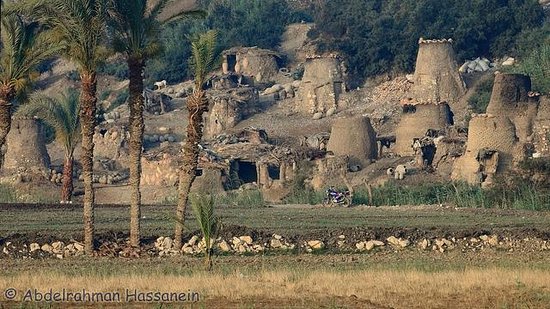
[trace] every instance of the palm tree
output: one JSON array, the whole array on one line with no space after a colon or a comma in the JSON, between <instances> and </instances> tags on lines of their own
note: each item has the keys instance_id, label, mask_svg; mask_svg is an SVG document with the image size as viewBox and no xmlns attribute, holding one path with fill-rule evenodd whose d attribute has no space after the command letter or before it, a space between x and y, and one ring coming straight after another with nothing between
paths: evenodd
<instances>
[{"instance_id":1,"label":"palm tree","mask_svg":"<svg viewBox=\"0 0 550 309\"><path fill-rule=\"evenodd\" d=\"M189 63L195 79L194 89L192 94L187 101L188 118L187 133L187 138L183 147L183 152L182 165L179 172L178 201L176 212L175 243L176 247L181 247L183 231L183 224L185 220L185 213L188 202L190 189L195 179L200 151L199 144L203 135L203 115L208 109L209 104L204 87L207 79L207 75L212 69L217 59L216 47L217 33L211 30L203 34L195 36L191 41L192 55Z\"/></svg>"},{"instance_id":2,"label":"palm tree","mask_svg":"<svg viewBox=\"0 0 550 309\"><path fill-rule=\"evenodd\" d=\"M31 97L29 102L17 110L16 114L39 117L55 129L56 140L63 146L65 152L61 198L61 202L70 202L73 190L73 175L74 151L80 139L79 100L78 92L71 88L67 93L62 95L58 98L51 98L43 96L35 96Z\"/></svg>"},{"instance_id":3,"label":"palm tree","mask_svg":"<svg viewBox=\"0 0 550 309\"><path fill-rule=\"evenodd\" d=\"M130 111L129 124L130 137L129 142L130 172L129 182L132 189L130 205L130 246L139 247L140 243L140 222L141 200L140 184L141 172L141 162L144 126L143 116L144 104L144 98L142 94L144 89L143 76L146 60L159 52L160 24L182 17L201 16L205 13L201 11L190 11L174 12L166 19L160 17L171 0L113 0L109 11L114 31L114 40L113 44L116 50L125 54L129 72L129 107Z\"/></svg>"},{"instance_id":4,"label":"palm tree","mask_svg":"<svg viewBox=\"0 0 550 309\"><path fill-rule=\"evenodd\" d=\"M84 182L83 214L84 224L84 245L86 254L92 254L94 250L93 242L94 234L94 202L93 177L93 137L96 125L97 81L97 69L100 63L106 56L107 52L104 46L107 10L107 6L111 0L31 0L25 5L26 10L31 11L35 16L43 18L52 29L54 36L58 41L67 43L64 52L64 56L77 65L81 81L80 104L80 117L82 140L82 149L81 160Z\"/></svg>"},{"instance_id":5,"label":"palm tree","mask_svg":"<svg viewBox=\"0 0 550 309\"><path fill-rule=\"evenodd\" d=\"M221 228L221 223L218 217L214 213L214 206L215 202L212 195L201 196L196 196L191 198L191 205L198 225L204 238L205 250L205 266L207 270L211 270L212 268L213 245L218 233Z\"/></svg>"},{"instance_id":6,"label":"palm tree","mask_svg":"<svg viewBox=\"0 0 550 309\"><path fill-rule=\"evenodd\" d=\"M30 75L41 62L59 53L62 47L53 40L49 31L42 31L40 24L38 22L25 19L20 15L12 12L8 13L4 10L2 18L3 31L1 33L1 42L2 48L0 52L0 148L4 145L11 126L11 120L12 104L18 95L20 95L29 89L31 79Z\"/></svg>"}]
</instances>

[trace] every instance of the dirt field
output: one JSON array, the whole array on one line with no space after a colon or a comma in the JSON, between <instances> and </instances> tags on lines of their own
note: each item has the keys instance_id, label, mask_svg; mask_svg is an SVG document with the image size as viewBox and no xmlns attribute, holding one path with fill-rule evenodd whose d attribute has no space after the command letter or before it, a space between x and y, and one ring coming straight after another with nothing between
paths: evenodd
<instances>
[{"instance_id":1,"label":"dirt field","mask_svg":"<svg viewBox=\"0 0 550 309\"><path fill-rule=\"evenodd\" d=\"M103 302L102 308L426 308L547 308L550 301L550 250L541 249L540 244L550 241L550 213L506 210L462 209L441 206L326 208L301 205L254 208L220 207L218 212L226 223L221 237L249 235L259 242L267 241L275 232L296 243L313 238L326 241L327 249L309 254L300 249L287 251L268 251L258 254L222 254L215 257L213 271L203 271L202 255L181 255L174 257L143 256L137 259L116 257L22 258L0 254L0 289L15 288L20 297L30 288L40 291L83 290L98 293L119 292L123 298L127 290L151 291L170 293L194 291L200 294L198 302ZM79 205L28 205L0 205L0 247L9 242L20 243L81 240L81 210ZM97 242L126 242L128 219L128 207L104 205L96 208ZM386 246L366 252L358 252L352 244L363 239L385 239L390 236L403 237L415 243L423 239L456 238L456 249L447 251L421 250L415 245L404 248ZM175 206L145 206L143 212L145 247L151 248L157 235L171 236L173 226L172 215ZM98 303L65 302L43 303L27 302L22 305L8 300L0 293L0 308L96 308ZM502 245L471 248L466 245L467 240L482 235L498 235L501 240L516 241L512 251ZM353 246L338 248L335 241L341 234ZM186 237L196 233L193 218L189 217L189 230Z\"/></svg>"}]
</instances>

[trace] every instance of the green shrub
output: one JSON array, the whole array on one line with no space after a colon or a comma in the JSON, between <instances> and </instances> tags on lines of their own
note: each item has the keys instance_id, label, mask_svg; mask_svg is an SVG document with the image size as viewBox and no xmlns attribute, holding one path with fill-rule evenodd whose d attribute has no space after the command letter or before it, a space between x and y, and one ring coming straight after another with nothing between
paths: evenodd
<instances>
[{"instance_id":1,"label":"green shrub","mask_svg":"<svg viewBox=\"0 0 550 309\"><path fill-rule=\"evenodd\" d=\"M547 43L534 50L513 69L515 72L529 75L531 77L532 85L532 90L546 93L550 92L550 44L548 41Z\"/></svg>"},{"instance_id":2,"label":"green shrub","mask_svg":"<svg viewBox=\"0 0 550 309\"><path fill-rule=\"evenodd\" d=\"M490 76L492 77L482 81L478 84L476 88L476 92L468 99L468 103L473 112L478 113L485 113L491 97L494 80L494 76Z\"/></svg>"}]
</instances>

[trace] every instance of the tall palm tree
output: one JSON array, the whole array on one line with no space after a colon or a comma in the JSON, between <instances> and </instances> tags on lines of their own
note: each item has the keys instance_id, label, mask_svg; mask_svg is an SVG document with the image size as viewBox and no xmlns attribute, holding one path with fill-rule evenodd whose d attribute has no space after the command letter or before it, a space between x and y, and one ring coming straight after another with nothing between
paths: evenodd
<instances>
[{"instance_id":1,"label":"tall palm tree","mask_svg":"<svg viewBox=\"0 0 550 309\"><path fill-rule=\"evenodd\" d=\"M61 202L70 202L73 190L73 179L74 151L80 139L79 100L79 96L77 91L70 89L67 93L63 94L58 98L53 98L42 96L34 96L30 98L29 102L17 110L16 114L30 116L36 116L40 118L55 129L55 134L57 142L63 146L65 152L61 197Z\"/></svg>"},{"instance_id":2,"label":"tall palm tree","mask_svg":"<svg viewBox=\"0 0 550 309\"><path fill-rule=\"evenodd\" d=\"M0 148L4 145L11 126L11 122L12 104L17 96L29 89L31 74L41 62L59 53L62 47L53 40L49 31L44 31L38 22L25 19L20 15L12 12L8 13L4 10L1 22L3 26L1 34L1 42L2 48L0 52Z\"/></svg>"},{"instance_id":3,"label":"tall palm tree","mask_svg":"<svg viewBox=\"0 0 550 309\"><path fill-rule=\"evenodd\" d=\"M212 30L196 36L191 39L192 55L189 63L195 79L193 94L187 100L188 119L187 132L187 138L183 147L183 152L182 165L179 172L178 201L176 212L175 243L177 247L181 247L183 230L183 224L185 220L185 214L188 203L191 186L195 179L200 151L199 144L203 135L203 114L208 111L209 102L206 96L206 92L204 88L209 73L213 68L217 59L217 52L216 47L217 33Z\"/></svg>"},{"instance_id":4,"label":"tall palm tree","mask_svg":"<svg viewBox=\"0 0 550 309\"><path fill-rule=\"evenodd\" d=\"M66 47L64 51L64 56L77 65L81 81L80 104L80 117L82 140L82 149L81 160L84 182L83 214L84 224L84 245L86 254L92 254L94 250L93 242L94 234L94 203L93 174L93 139L96 123L95 119L97 98L97 69L100 63L106 57L107 51L104 46L107 10L107 6L110 0L29 0L25 8L36 16L44 19L46 23L50 25L56 39L61 42L66 42Z\"/></svg>"},{"instance_id":5,"label":"tall palm tree","mask_svg":"<svg viewBox=\"0 0 550 309\"><path fill-rule=\"evenodd\" d=\"M172 12L167 18L161 18L161 14L173 0L112 0L112 4L109 10L114 31L114 46L116 51L121 52L125 54L129 72L129 107L130 111L129 124L130 137L129 142L130 172L129 182L132 189L130 205L130 246L139 247L140 243L140 223L141 201L140 183L141 173L141 162L144 127L143 115L144 105L144 98L142 94L144 89L143 78L143 73L147 59L157 54L160 46L160 27L162 23L182 17L202 16L205 12L199 11L190 11Z\"/></svg>"}]
</instances>

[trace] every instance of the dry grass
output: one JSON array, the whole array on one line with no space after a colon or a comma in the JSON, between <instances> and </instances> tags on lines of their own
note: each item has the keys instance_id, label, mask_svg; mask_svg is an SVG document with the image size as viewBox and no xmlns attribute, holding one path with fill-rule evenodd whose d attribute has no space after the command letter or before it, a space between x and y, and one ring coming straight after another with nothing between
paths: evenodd
<instances>
[{"instance_id":1,"label":"dry grass","mask_svg":"<svg viewBox=\"0 0 550 309\"><path fill-rule=\"evenodd\" d=\"M20 273L14 276L0 278L0 288L13 287L21 291L30 287L42 290L50 289L59 290L64 289L78 291L84 288L89 291L123 291L120 287L144 291L183 292L190 290L199 292L203 301L210 302L216 299L245 299L257 301L264 299L311 299L314 303L321 304L332 299L343 297L354 300L353 308L362 301L375 307L414 308L479 308L512 307L541 308L550 304L550 271L524 270L494 269L475 269L463 271L448 271L429 273L414 270L406 271L381 270L339 271L291 271L287 270L271 271L260 271L253 275L245 275L237 271L228 274L199 272L186 276L155 274L142 275L90 276L67 276L54 271L43 273Z\"/></svg>"}]
</instances>

